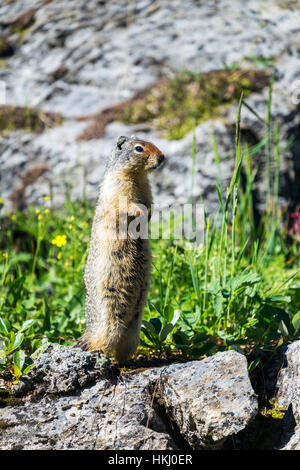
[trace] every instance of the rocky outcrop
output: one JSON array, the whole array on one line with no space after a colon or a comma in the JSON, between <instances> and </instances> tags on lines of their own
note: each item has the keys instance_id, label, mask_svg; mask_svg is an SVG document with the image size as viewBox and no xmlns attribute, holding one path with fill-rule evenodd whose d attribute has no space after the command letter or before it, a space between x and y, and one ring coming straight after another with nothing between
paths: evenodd
<instances>
[{"instance_id":1,"label":"rocky outcrop","mask_svg":"<svg viewBox=\"0 0 300 470\"><path fill-rule=\"evenodd\" d=\"M121 372L111 366L108 360L99 359L96 354L63 347L54 348L50 347L37 362L33 369L15 386L14 395L19 398L18 405L1 408L0 419L1 426L0 443L1 449L138 449L184 449L219 448L226 439L245 428L257 412L257 400L248 376L246 358L235 351L222 352L204 360L170 365L152 369Z\"/></svg>"},{"instance_id":2,"label":"rocky outcrop","mask_svg":"<svg viewBox=\"0 0 300 470\"><path fill-rule=\"evenodd\" d=\"M234 101L219 109L217 120L214 115L196 127L196 166L191 158L193 134L189 133L179 140L167 140L156 130L155 121L129 125L111 120L102 136L88 141L77 140L95 121L83 121L78 118L99 113L105 109L131 99L136 92L154 84L163 77L171 77L184 69L199 74L221 70L232 70L236 67L255 70L266 70L275 77L272 106L273 118L278 121L281 165L280 178L280 201L291 201L291 206L299 200L299 168L298 149L300 140L299 123L299 70L300 10L297 2L267 1L252 0L247 2L225 0L202 2L191 0L185 2L145 0L141 2L84 0L52 1L17 0L3 3L0 8L0 26L10 48L10 54L1 60L0 78L6 85L6 105L37 109L50 113L57 113L64 118L63 124L53 127L48 123L44 132L37 134L27 129L8 128L0 139L1 194L8 206L12 207L8 196L20 186L23 174L35 165L48 165L50 169L26 190L25 198L28 203L40 204L52 185L54 197L53 205L59 206L65 197L62 183L72 183L72 197L95 199L105 162L118 135L135 133L144 138L155 141L167 157L167 163L163 171L156 174L153 183L156 202L163 205L184 203L192 193L196 200L203 196L208 211L214 211L218 203L215 180L217 174L221 174L224 190L232 173L234 147L234 130L237 108ZM248 95L245 102L256 111L256 116L245 107L242 113L242 137L251 145L257 144L266 131L259 117L265 117L269 89L265 87ZM261 152L254 159L258 169L254 197L258 211L264 202L265 188L264 165ZM215 135L221 162L218 169L211 143L211 133ZM193 189L191 173L195 171Z\"/></svg>"},{"instance_id":3,"label":"rocky outcrop","mask_svg":"<svg viewBox=\"0 0 300 470\"><path fill-rule=\"evenodd\" d=\"M284 420L284 432L283 437L282 450L300 450L300 340L287 347L285 354L285 360L278 376L276 398L279 407L285 408L287 411Z\"/></svg>"},{"instance_id":4,"label":"rocky outcrop","mask_svg":"<svg viewBox=\"0 0 300 470\"><path fill-rule=\"evenodd\" d=\"M91 352L84 352L78 349L52 345L35 360L35 365L28 374L20 379L19 383L6 392L0 389L0 449L95 449L118 450L158 450L237 449L243 450L258 449L299 450L300 437L299 428L299 354L300 340L290 345L281 347L272 360L267 360L260 383L252 377L253 388L249 378L246 357L232 350L219 353L199 361L175 363L157 367L139 368L119 369L107 359Z\"/></svg>"}]
</instances>

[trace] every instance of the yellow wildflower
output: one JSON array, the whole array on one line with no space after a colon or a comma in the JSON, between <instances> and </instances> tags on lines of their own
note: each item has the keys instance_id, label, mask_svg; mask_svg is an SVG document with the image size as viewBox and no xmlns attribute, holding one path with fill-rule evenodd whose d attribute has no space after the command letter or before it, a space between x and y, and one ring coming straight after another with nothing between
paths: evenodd
<instances>
[{"instance_id":1,"label":"yellow wildflower","mask_svg":"<svg viewBox=\"0 0 300 470\"><path fill-rule=\"evenodd\" d=\"M44 211L45 214L49 214L49 209L46 208Z\"/></svg>"},{"instance_id":2,"label":"yellow wildflower","mask_svg":"<svg viewBox=\"0 0 300 470\"><path fill-rule=\"evenodd\" d=\"M50 197L48 196L44 196L44 201L46 202L50 200Z\"/></svg>"},{"instance_id":3,"label":"yellow wildflower","mask_svg":"<svg viewBox=\"0 0 300 470\"><path fill-rule=\"evenodd\" d=\"M51 243L56 246L61 247L67 243L66 235L57 235L52 241Z\"/></svg>"},{"instance_id":4,"label":"yellow wildflower","mask_svg":"<svg viewBox=\"0 0 300 470\"><path fill-rule=\"evenodd\" d=\"M36 214L39 214L40 213L40 209L37 208L35 211Z\"/></svg>"},{"instance_id":5,"label":"yellow wildflower","mask_svg":"<svg viewBox=\"0 0 300 470\"><path fill-rule=\"evenodd\" d=\"M72 223L71 225L70 223L68 226L69 229L72 229L73 227Z\"/></svg>"},{"instance_id":6,"label":"yellow wildflower","mask_svg":"<svg viewBox=\"0 0 300 470\"><path fill-rule=\"evenodd\" d=\"M42 218L42 214L39 214L38 216L38 220L41 220Z\"/></svg>"},{"instance_id":7,"label":"yellow wildflower","mask_svg":"<svg viewBox=\"0 0 300 470\"><path fill-rule=\"evenodd\" d=\"M4 204L4 198L0 197L0 204Z\"/></svg>"},{"instance_id":8,"label":"yellow wildflower","mask_svg":"<svg viewBox=\"0 0 300 470\"><path fill-rule=\"evenodd\" d=\"M82 223L82 227L85 227L83 228L87 227L87 222L83 221Z\"/></svg>"}]
</instances>

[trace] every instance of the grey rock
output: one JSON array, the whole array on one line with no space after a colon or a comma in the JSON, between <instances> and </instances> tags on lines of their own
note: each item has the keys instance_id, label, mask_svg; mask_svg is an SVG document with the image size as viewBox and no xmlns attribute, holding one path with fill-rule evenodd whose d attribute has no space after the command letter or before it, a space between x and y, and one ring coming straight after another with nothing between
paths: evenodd
<instances>
[{"instance_id":1,"label":"grey rock","mask_svg":"<svg viewBox=\"0 0 300 470\"><path fill-rule=\"evenodd\" d=\"M290 434L288 442L286 442L282 448L282 450L300 450L300 341L296 341L288 346L285 353L285 362L278 375L276 399L280 408L287 409L287 412L285 418L286 421L285 426L287 428L284 434Z\"/></svg>"},{"instance_id":2,"label":"grey rock","mask_svg":"<svg viewBox=\"0 0 300 470\"><path fill-rule=\"evenodd\" d=\"M145 370L120 373L103 358L99 365L95 359L95 354L63 347L49 349L42 355L28 375L15 389L15 394L22 399L22 404L7 406L1 410L1 420L0 449L105 449L120 450L146 449L155 450L189 448L219 448L223 440L247 426L257 411L257 401L249 380L245 357L233 351L224 352L203 360Z\"/></svg>"},{"instance_id":3,"label":"grey rock","mask_svg":"<svg viewBox=\"0 0 300 470\"><path fill-rule=\"evenodd\" d=\"M97 197L96 185L100 183L105 161L118 135L136 133L147 139L156 141L164 150L167 157L167 164L163 172L153 179L155 202L166 205L186 202L191 194L191 134L179 141L171 142L164 140L152 129L142 132L139 126L126 126L113 122L103 137L85 143L75 140L89 122L75 122L76 117L93 113L131 97L135 91L153 83L163 75L171 76L179 70L188 69L198 73L230 66L235 62L243 67L260 68L264 59L273 58L275 77L272 112L279 125L281 151L293 133L297 136L291 147L280 154L281 161L280 182L280 202L299 200L299 166L298 161L299 131L299 71L300 11L298 7L290 8L280 1L267 0L262 3L257 0L246 2L225 0L204 2L189 0L183 3L178 0L170 1L121 2L116 0L100 3L95 0L55 0L49 3L26 0L17 0L12 3L0 6L0 28L5 34L11 21L34 6L37 10L34 23L24 34L15 52L0 69L0 79L5 81L7 86L7 104L26 106L37 106L46 111L60 111L65 118L64 124L58 128L48 130L39 136L20 131L3 135L0 144L1 194L10 210L9 195L18 185L23 173L35 163L48 163L51 173L43 175L30 191L26 192L28 205L38 203L49 185L49 177L53 178L58 206L64 198L65 174L69 174L74 182L71 194L73 198L82 197L82 188L86 187L86 196L94 201ZM206 122L197 127L197 168L193 196L196 201L202 195L208 212L214 213L218 204L215 181L215 176L218 172L211 147L211 133L215 131L217 144L221 156L227 155L220 168L224 192L231 176L234 148L234 127L237 109L235 105L224 109L222 120ZM251 131L255 143L263 137L265 127L244 107L242 115L242 127L245 135ZM265 195L265 180L262 154L258 154L255 162L259 168L255 189L259 209L263 206ZM266 111L267 91L247 97L247 103L263 117ZM88 181L84 185L77 170L79 160ZM55 78L55 71L65 66L64 74ZM21 135L29 135L30 139L26 146L22 142ZM21 156L13 161L13 151Z\"/></svg>"},{"instance_id":4,"label":"grey rock","mask_svg":"<svg viewBox=\"0 0 300 470\"><path fill-rule=\"evenodd\" d=\"M22 377L18 383L13 389L13 394L18 397L23 396L34 390L34 397L47 394L53 395L69 394L79 388L86 386L105 375L110 364L109 360L104 361L99 357L97 353L87 353L75 348L74 349L61 347L58 345L50 345L38 361L26 376Z\"/></svg>"},{"instance_id":5,"label":"grey rock","mask_svg":"<svg viewBox=\"0 0 300 470\"><path fill-rule=\"evenodd\" d=\"M180 367L170 366L161 381L158 394L165 407L167 413L171 420L175 421L182 434L192 448L198 448L202 446L208 448L215 448L221 445L226 437L234 435L245 428L258 411L257 400L252 388L247 371L247 360L244 356L234 351L229 351L225 353L218 353L212 357L192 363L185 364Z\"/></svg>"},{"instance_id":6,"label":"grey rock","mask_svg":"<svg viewBox=\"0 0 300 470\"><path fill-rule=\"evenodd\" d=\"M294 416L300 419L300 341L296 341L288 346L285 353L285 363L278 374L277 385L278 390L276 394L279 406L286 409L292 403Z\"/></svg>"}]
</instances>

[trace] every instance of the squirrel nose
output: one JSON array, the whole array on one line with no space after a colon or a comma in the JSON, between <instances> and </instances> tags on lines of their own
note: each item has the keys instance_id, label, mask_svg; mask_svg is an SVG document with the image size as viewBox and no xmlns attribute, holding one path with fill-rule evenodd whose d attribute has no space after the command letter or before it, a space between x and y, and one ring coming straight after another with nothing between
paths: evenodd
<instances>
[{"instance_id":1,"label":"squirrel nose","mask_svg":"<svg viewBox=\"0 0 300 470\"><path fill-rule=\"evenodd\" d=\"M165 157L162 153L158 158L159 164L161 164L165 159Z\"/></svg>"}]
</instances>

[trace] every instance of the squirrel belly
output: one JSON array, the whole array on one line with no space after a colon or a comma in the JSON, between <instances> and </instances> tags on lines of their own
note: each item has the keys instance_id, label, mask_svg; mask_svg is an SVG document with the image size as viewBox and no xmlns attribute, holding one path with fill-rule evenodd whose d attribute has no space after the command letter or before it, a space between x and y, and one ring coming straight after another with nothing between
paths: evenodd
<instances>
[{"instance_id":1,"label":"squirrel belly","mask_svg":"<svg viewBox=\"0 0 300 470\"><path fill-rule=\"evenodd\" d=\"M142 317L150 282L151 257L149 241L140 239L134 240L108 240L101 243L92 243L85 271L86 297L86 330L84 337L88 350L95 350L100 349L107 355L114 354L117 361L121 362L127 359L136 349L138 345Z\"/></svg>"},{"instance_id":2,"label":"squirrel belly","mask_svg":"<svg viewBox=\"0 0 300 470\"><path fill-rule=\"evenodd\" d=\"M86 328L85 332L76 345L87 350L100 350L107 356L113 355L118 363L125 362L136 350L138 346L143 312L150 285L151 263L151 251L149 239L138 231L131 235L129 228L131 222L140 221L148 222L152 200L151 190L147 175L148 171L157 167L164 158L160 150L151 143L137 139L120 137L107 167L104 179L100 188L100 193L93 221L89 251L85 269L84 278L86 289L86 299L85 308Z\"/></svg>"}]
</instances>

